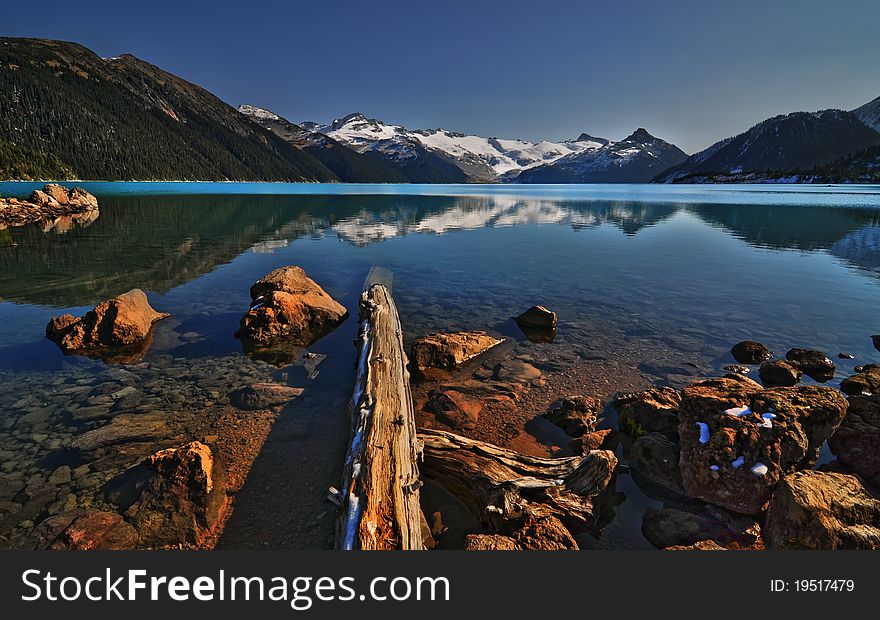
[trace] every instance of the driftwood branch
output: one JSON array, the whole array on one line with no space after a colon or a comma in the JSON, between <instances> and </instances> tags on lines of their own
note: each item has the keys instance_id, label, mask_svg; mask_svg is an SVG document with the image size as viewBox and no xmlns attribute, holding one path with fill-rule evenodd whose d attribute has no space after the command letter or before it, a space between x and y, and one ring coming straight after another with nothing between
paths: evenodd
<instances>
[{"instance_id":1,"label":"driftwood branch","mask_svg":"<svg viewBox=\"0 0 880 620\"><path fill-rule=\"evenodd\" d=\"M351 402L352 432L344 469L343 485L338 497L340 508L337 524L337 547L343 549L422 549L422 517L419 502L419 473L417 464L420 448L417 442L414 412L401 328L396 307L389 291L385 286L368 282L360 302L360 327L358 341L358 367L355 391Z\"/></svg>"},{"instance_id":2,"label":"driftwood branch","mask_svg":"<svg viewBox=\"0 0 880 620\"><path fill-rule=\"evenodd\" d=\"M612 451L598 450L578 456L555 458L532 457L443 431L420 429L419 439L423 444L422 474L458 497L489 534L510 534L531 518L556 517L574 534L595 530L597 517L592 501L607 488L618 461Z\"/></svg>"}]
</instances>

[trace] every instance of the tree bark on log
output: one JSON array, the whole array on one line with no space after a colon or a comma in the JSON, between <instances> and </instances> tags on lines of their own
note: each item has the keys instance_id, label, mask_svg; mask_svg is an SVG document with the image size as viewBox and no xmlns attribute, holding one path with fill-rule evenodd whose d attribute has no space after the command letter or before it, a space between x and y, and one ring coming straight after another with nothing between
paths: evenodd
<instances>
[{"instance_id":1,"label":"tree bark on log","mask_svg":"<svg viewBox=\"0 0 880 620\"><path fill-rule=\"evenodd\" d=\"M486 443L470 439L444 431L421 429L418 436L423 446L422 474L426 479L434 481L462 501L489 534L510 535L528 522L553 517L559 519L573 535L586 531L596 532L597 515L592 501L605 491L618 463L612 451L598 449L579 456L556 458L543 458L527 456Z\"/></svg>"},{"instance_id":2,"label":"tree bark on log","mask_svg":"<svg viewBox=\"0 0 880 620\"><path fill-rule=\"evenodd\" d=\"M406 550L423 549L422 517L419 502L420 479L417 463L420 451L417 437L407 362L398 314L389 290L381 284L371 284L369 279L360 300L357 379L350 409L352 419L351 442L346 458L342 490L338 496L340 507L337 523L336 546L341 549L402 549Z\"/></svg>"}]
</instances>

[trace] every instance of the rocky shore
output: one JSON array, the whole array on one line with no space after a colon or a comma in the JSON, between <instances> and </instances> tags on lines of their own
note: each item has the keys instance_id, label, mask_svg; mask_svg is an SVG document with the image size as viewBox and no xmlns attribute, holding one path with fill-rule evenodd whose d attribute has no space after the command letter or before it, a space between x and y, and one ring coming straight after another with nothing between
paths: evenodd
<instances>
[{"instance_id":1,"label":"rocky shore","mask_svg":"<svg viewBox=\"0 0 880 620\"><path fill-rule=\"evenodd\" d=\"M654 366L641 360L598 358L560 346L558 331L566 328L546 306L534 306L512 318L507 332L469 330L423 333L409 341L411 386L417 424L441 439L443 433L496 446L506 463L514 453L526 463L585 456L608 464L607 474L589 499L589 528L539 511L517 515L517 528L503 535L482 526L498 516L464 511L447 489L429 487L421 496L427 537L438 548L499 549L603 549L602 539L634 487L648 500L637 515L644 540L660 549L880 549L880 364L860 364L838 382L843 353L834 361L822 351L794 347L779 357L758 341L741 341L712 368ZM349 311L296 266L275 269L253 285L236 333L245 354L187 359L149 351L159 342L161 351L173 351L179 339L198 340L198 332L179 333L174 317L153 308L138 288L100 304L80 318L68 314L51 320L45 334L67 354L83 360L66 374L30 373L15 394L0 394L3 434L0 438L0 547L57 549L212 548L227 534L227 546L240 545L256 529L264 547L288 544L267 529L285 512L285 528L325 548L336 512L325 498L343 459L327 445L344 442L345 422L327 419L326 410L343 410L354 383L323 373L327 361L307 347L345 323ZM311 395L316 381L334 385L334 402ZM298 441L320 433L322 444L311 450ZM549 495L531 503L562 501Z\"/></svg>"},{"instance_id":2,"label":"rocky shore","mask_svg":"<svg viewBox=\"0 0 880 620\"><path fill-rule=\"evenodd\" d=\"M93 217L98 211L98 202L94 196L81 188L76 187L69 189L57 184L48 184L41 190L35 190L27 201L14 198L0 198L0 228L15 227L33 223L44 222L66 217Z\"/></svg>"}]
</instances>

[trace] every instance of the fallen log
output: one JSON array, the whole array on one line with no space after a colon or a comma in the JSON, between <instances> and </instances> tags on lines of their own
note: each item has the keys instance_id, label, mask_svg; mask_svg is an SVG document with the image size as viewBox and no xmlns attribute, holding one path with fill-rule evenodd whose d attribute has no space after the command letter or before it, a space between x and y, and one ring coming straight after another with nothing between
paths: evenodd
<instances>
[{"instance_id":1,"label":"fallen log","mask_svg":"<svg viewBox=\"0 0 880 620\"><path fill-rule=\"evenodd\" d=\"M597 516L593 502L609 485L618 461L612 451L604 450L590 451L583 455L557 458L532 457L444 431L420 429L418 437L423 445L422 475L441 486L458 498L481 524L487 534L510 535L536 520L558 519L573 534L597 530Z\"/></svg>"},{"instance_id":2,"label":"fallen log","mask_svg":"<svg viewBox=\"0 0 880 620\"><path fill-rule=\"evenodd\" d=\"M420 480L417 462L420 450L417 440L413 406L401 327L396 307L388 289L369 277L359 304L358 368L354 394L350 406L352 422L351 441L345 461L342 491L335 496L340 508L337 521L336 548L351 550L400 549L423 549L423 519L419 503Z\"/></svg>"}]
</instances>

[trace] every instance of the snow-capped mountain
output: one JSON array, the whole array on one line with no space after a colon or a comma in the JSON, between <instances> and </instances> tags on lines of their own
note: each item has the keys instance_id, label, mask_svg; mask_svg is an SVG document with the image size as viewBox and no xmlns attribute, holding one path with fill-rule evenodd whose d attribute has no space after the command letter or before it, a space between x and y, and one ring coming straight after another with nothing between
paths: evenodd
<instances>
[{"instance_id":1,"label":"snow-capped mountain","mask_svg":"<svg viewBox=\"0 0 880 620\"><path fill-rule=\"evenodd\" d=\"M880 140L880 133L868 126L858 114L839 110L825 110L813 113L799 112L777 116L759 123L741 134L718 142L707 149L690 157L680 165L661 173L656 180L664 182L712 180L715 175L740 175L752 173L807 171L834 161L877 144ZM874 101L856 110L867 116ZM880 102L875 107L880 108Z\"/></svg>"},{"instance_id":2,"label":"snow-capped mountain","mask_svg":"<svg viewBox=\"0 0 880 620\"><path fill-rule=\"evenodd\" d=\"M852 111L855 115L859 117L863 122L877 131L880 132L880 97L875 98L875 99Z\"/></svg>"},{"instance_id":3,"label":"snow-capped mountain","mask_svg":"<svg viewBox=\"0 0 880 620\"><path fill-rule=\"evenodd\" d=\"M551 162L568 155L602 148L608 141L583 134L578 140L559 142L489 138L453 132L441 129L411 130L399 125L388 124L376 119L370 119L359 113L354 113L325 125L305 121L301 126L311 131L318 131L362 153L371 153L393 161L404 162L431 154L455 165L469 180L492 181L506 175Z\"/></svg>"},{"instance_id":4,"label":"snow-capped mountain","mask_svg":"<svg viewBox=\"0 0 880 620\"><path fill-rule=\"evenodd\" d=\"M687 159L687 154L676 146L653 136L644 129L640 128L620 142L608 142L599 148L586 150L564 156L548 164L524 170L513 180L522 183L593 183L648 182L664 170L681 163Z\"/></svg>"}]
</instances>

